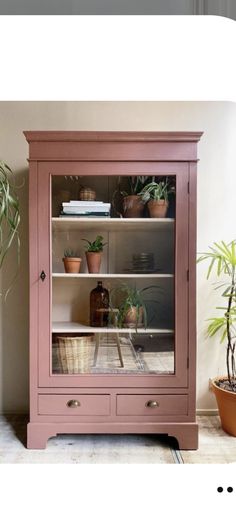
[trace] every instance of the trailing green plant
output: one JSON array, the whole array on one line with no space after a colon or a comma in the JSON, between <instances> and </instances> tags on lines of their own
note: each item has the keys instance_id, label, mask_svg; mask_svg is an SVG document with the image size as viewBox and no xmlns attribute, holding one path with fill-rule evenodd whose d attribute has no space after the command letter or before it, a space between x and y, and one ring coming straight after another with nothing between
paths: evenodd
<instances>
[{"instance_id":1,"label":"trailing green plant","mask_svg":"<svg viewBox=\"0 0 236 511\"><path fill-rule=\"evenodd\" d=\"M137 194L141 197L143 202L146 203L151 200L160 201L158 200L163 200L167 201L169 193L170 193L168 180L167 177L164 181L156 182L153 177L153 181L145 185L142 190Z\"/></svg>"},{"instance_id":2,"label":"trailing green plant","mask_svg":"<svg viewBox=\"0 0 236 511\"><path fill-rule=\"evenodd\" d=\"M155 300L145 299L145 294L152 289L159 289L159 286L149 286L141 289L137 289L136 285L132 287L125 283L123 283L110 291L110 306L112 314L115 309L116 311L116 305L118 305L118 311L116 317L117 327L122 328L124 325L125 319L128 313L132 307L135 307L137 311L136 318L136 330L138 326L139 313L142 311L143 315L144 323L145 328L147 328L148 320L147 308L147 304L150 300L152 304L153 303L159 303Z\"/></svg>"},{"instance_id":3,"label":"trailing green plant","mask_svg":"<svg viewBox=\"0 0 236 511\"><path fill-rule=\"evenodd\" d=\"M78 258L79 256L78 257L78 252L70 248L66 249L64 251L64 257L67 258Z\"/></svg>"},{"instance_id":4,"label":"trailing green plant","mask_svg":"<svg viewBox=\"0 0 236 511\"><path fill-rule=\"evenodd\" d=\"M82 240L87 242L87 244L85 248L87 252L99 252L103 251L103 247L108 243L103 243L103 236L99 235L98 235L94 241L92 241L92 242L86 239L82 238Z\"/></svg>"},{"instance_id":5,"label":"trailing green plant","mask_svg":"<svg viewBox=\"0 0 236 511\"><path fill-rule=\"evenodd\" d=\"M15 184L12 170L4 161L0 161L0 270L2 267L6 256L14 240L17 242L18 264L19 267L20 249L20 241L18 229L20 221L19 201L16 190L17 188ZM10 289L9 288L6 294L6 296Z\"/></svg>"},{"instance_id":6,"label":"trailing green plant","mask_svg":"<svg viewBox=\"0 0 236 511\"><path fill-rule=\"evenodd\" d=\"M223 241L217 243L215 242L208 252L201 254L197 261L198 263L209 259L209 265L206 277L208 279L214 270L218 279L217 285L214 284L214 290L220 290L220 295L226 302L226 306L217 306L215 310L220 311L219 317L213 317L208 319L209 323L207 332L210 337L220 334L220 343L227 341L226 352L226 362L229 390L236 392L236 370L235 357L236 335L236 239L227 244Z\"/></svg>"}]
</instances>

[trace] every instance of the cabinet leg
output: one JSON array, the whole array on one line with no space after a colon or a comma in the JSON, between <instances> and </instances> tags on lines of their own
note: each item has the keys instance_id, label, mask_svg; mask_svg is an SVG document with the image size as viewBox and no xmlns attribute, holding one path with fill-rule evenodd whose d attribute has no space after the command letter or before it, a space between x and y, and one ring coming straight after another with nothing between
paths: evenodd
<instances>
[{"instance_id":1,"label":"cabinet leg","mask_svg":"<svg viewBox=\"0 0 236 511\"><path fill-rule=\"evenodd\" d=\"M45 449L46 447L47 441L50 437L54 436L58 435L57 434L54 429L51 425L43 424L28 423L27 428L27 448L30 449Z\"/></svg>"},{"instance_id":2,"label":"cabinet leg","mask_svg":"<svg viewBox=\"0 0 236 511\"><path fill-rule=\"evenodd\" d=\"M176 425L173 432L168 434L171 435L175 437L178 442L179 446L179 450L194 450L198 449L198 425L196 424L185 424L181 425Z\"/></svg>"}]
</instances>

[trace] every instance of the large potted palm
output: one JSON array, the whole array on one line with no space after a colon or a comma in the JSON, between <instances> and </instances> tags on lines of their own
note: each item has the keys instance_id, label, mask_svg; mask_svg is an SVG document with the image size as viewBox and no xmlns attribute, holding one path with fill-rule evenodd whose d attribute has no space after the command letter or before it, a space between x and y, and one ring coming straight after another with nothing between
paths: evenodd
<instances>
[{"instance_id":1,"label":"large potted palm","mask_svg":"<svg viewBox=\"0 0 236 511\"><path fill-rule=\"evenodd\" d=\"M4 161L0 161L0 236L1 240L0 247L0 270L2 267L6 256L14 240L16 240L18 249L18 264L19 262L20 241L18 231L20 221L19 200L16 191L16 187L14 181L13 173L11 169ZM4 297L6 297L11 287L10 285Z\"/></svg>"},{"instance_id":2,"label":"large potted palm","mask_svg":"<svg viewBox=\"0 0 236 511\"><path fill-rule=\"evenodd\" d=\"M223 241L213 244L209 251L200 255L198 262L208 260L209 264L207 275L207 280L215 269L215 271L218 282L214 286L219 293L225 304L215 307L220 314L208 320L209 322L207 332L210 337L219 336L222 343L226 340L226 363L227 375L216 378L212 381L212 385L217 401L222 427L225 431L231 435L236 436L236 362L235 358L236 336L236 239L227 244Z\"/></svg>"}]
</instances>

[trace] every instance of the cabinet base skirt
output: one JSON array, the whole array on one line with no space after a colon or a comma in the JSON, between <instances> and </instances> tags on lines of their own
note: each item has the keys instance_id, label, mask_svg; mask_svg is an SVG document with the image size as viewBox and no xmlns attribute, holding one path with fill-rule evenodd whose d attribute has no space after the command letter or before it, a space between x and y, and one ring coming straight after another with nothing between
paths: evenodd
<instances>
[{"instance_id":1,"label":"cabinet base skirt","mask_svg":"<svg viewBox=\"0 0 236 511\"><path fill-rule=\"evenodd\" d=\"M62 424L56 423L34 423L30 422L27 427L27 449L46 449L47 440L51 437L57 436L57 434L131 434L166 434L169 436L175 437L179 445L179 449L184 450L194 450L198 448L198 427L197 423L163 423L159 424L149 423L108 423L97 424L85 423L81 424L75 423L66 423Z\"/></svg>"}]
</instances>

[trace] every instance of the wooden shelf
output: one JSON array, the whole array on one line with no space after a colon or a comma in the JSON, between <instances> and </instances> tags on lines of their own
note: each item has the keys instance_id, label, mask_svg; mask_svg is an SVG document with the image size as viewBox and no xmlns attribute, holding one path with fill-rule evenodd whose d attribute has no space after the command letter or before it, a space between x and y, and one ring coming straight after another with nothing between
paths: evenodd
<instances>
[{"instance_id":1,"label":"wooden shelf","mask_svg":"<svg viewBox=\"0 0 236 511\"><path fill-rule=\"evenodd\" d=\"M138 328L136 332L136 328L111 328L113 327L107 328L98 328L85 325L80 323L74 322L53 322L52 327L52 333L128 333L151 334L173 334L175 330L171 329L146 328Z\"/></svg>"},{"instance_id":2,"label":"wooden shelf","mask_svg":"<svg viewBox=\"0 0 236 511\"><path fill-rule=\"evenodd\" d=\"M126 273L122 273L118 274L114 273L110 274L106 273L93 273L95 274L83 273L74 274L66 273L52 273L52 277L55 278L72 279L76 278L82 279L80 278L99 279L108 279L112 278L123 279L145 279L150 278L150 279L154 278L163 279L170 278L174 278L174 274L166 274L150 273L144 274Z\"/></svg>"},{"instance_id":3,"label":"wooden shelf","mask_svg":"<svg viewBox=\"0 0 236 511\"><path fill-rule=\"evenodd\" d=\"M79 230L81 231L85 230L96 231L97 229L105 231L123 231L125 226L125 230L132 231L138 229L147 231L169 229L173 228L175 221L173 218L112 218L86 218L72 217L68 218L56 217L52 217L52 230L57 231Z\"/></svg>"}]
</instances>

